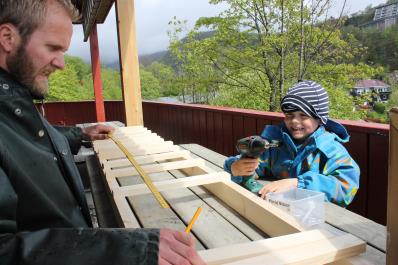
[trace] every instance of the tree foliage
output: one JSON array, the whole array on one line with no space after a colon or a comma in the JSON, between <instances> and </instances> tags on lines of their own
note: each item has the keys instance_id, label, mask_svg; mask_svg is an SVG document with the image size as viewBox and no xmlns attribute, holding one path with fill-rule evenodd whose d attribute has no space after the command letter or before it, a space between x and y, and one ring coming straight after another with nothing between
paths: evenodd
<instances>
[{"instance_id":1,"label":"tree foliage","mask_svg":"<svg viewBox=\"0 0 398 265\"><path fill-rule=\"evenodd\" d=\"M184 83L183 87L192 93L202 92L207 93L211 92L214 96L210 102L214 104L238 107L247 107L272 111L278 110L280 101L288 88L300 79L312 79L322 84L328 89L331 100L331 114L337 118L361 118L364 114L355 110L353 100L348 94L355 82L363 78L371 78L376 73L381 73L382 69L374 69L366 65L353 62L357 55L362 53L364 49L352 34L341 35L341 27L344 22L341 17L336 19L326 17L332 2L328 0L307 1L295 0L271 0L266 2L259 0L210 0L214 5L223 2L229 3L229 9L215 17L205 17L198 20L194 29L188 32L187 37L181 40L177 37L184 32L184 23L175 19L171 23L176 28L170 35L170 51L173 55L176 63L179 80ZM204 30L214 33L202 40L200 36Z\"/></svg>"}]
</instances>

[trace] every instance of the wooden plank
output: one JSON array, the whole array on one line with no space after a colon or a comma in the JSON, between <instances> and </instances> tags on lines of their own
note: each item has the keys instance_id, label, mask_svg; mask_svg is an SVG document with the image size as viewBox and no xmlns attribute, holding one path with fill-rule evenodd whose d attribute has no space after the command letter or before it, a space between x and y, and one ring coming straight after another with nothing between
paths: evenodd
<instances>
[{"instance_id":1,"label":"wooden plank","mask_svg":"<svg viewBox=\"0 0 398 265\"><path fill-rule=\"evenodd\" d=\"M223 137L220 139L223 139L223 153L228 155L232 155L235 151L235 145L233 137L233 124L232 115L223 114L222 117L222 132Z\"/></svg>"},{"instance_id":2,"label":"wooden plank","mask_svg":"<svg viewBox=\"0 0 398 265\"><path fill-rule=\"evenodd\" d=\"M244 137L252 135L256 135L256 119L251 117L244 117L243 121L244 131Z\"/></svg>"},{"instance_id":3,"label":"wooden plank","mask_svg":"<svg viewBox=\"0 0 398 265\"><path fill-rule=\"evenodd\" d=\"M216 141L220 140L216 138L215 137L215 130L214 121L213 112L206 112L206 132L207 144L208 148L214 150L216 146Z\"/></svg>"},{"instance_id":4,"label":"wooden plank","mask_svg":"<svg viewBox=\"0 0 398 265\"><path fill-rule=\"evenodd\" d=\"M173 145L169 146L158 146L150 148L145 149L139 148L141 149L128 149L128 150L132 155L137 156L148 155L162 153L171 152L180 150L181 149L177 146ZM100 161L112 159L124 158L126 157L123 152L119 149L114 149L114 150L101 153L97 154L100 160Z\"/></svg>"},{"instance_id":5,"label":"wooden plank","mask_svg":"<svg viewBox=\"0 0 398 265\"><path fill-rule=\"evenodd\" d=\"M387 264L389 265L398 264L398 213L396 204L398 200L398 134L398 109L396 107L390 111L390 143L389 150L390 154L389 161L389 171L388 184L387 221L388 238L387 245Z\"/></svg>"},{"instance_id":6,"label":"wooden plank","mask_svg":"<svg viewBox=\"0 0 398 265\"><path fill-rule=\"evenodd\" d=\"M204 159L189 159L187 160L178 161L172 162L168 162L157 164L145 165L141 168L147 173L154 173L159 172L176 169L188 168L195 167L204 166ZM106 179L128 176L138 175L137 170L133 167L110 170L112 169L105 169Z\"/></svg>"},{"instance_id":7,"label":"wooden plank","mask_svg":"<svg viewBox=\"0 0 398 265\"><path fill-rule=\"evenodd\" d=\"M388 174L388 170L383 164L384 161L388 161L388 152L385 147L388 146L388 140L387 136L371 134L369 134L369 161L373 161L369 166L368 194L368 212L367 217L383 225L386 225L387 201L387 190Z\"/></svg>"},{"instance_id":8,"label":"wooden plank","mask_svg":"<svg viewBox=\"0 0 398 265\"><path fill-rule=\"evenodd\" d=\"M125 228L140 228L140 225L134 214L132 212L129 206L125 197L117 196L117 195L113 197L121 218Z\"/></svg>"},{"instance_id":9,"label":"wooden plank","mask_svg":"<svg viewBox=\"0 0 398 265\"><path fill-rule=\"evenodd\" d=\"M258 240L269 237L266 234L233 209L227 205L221 200L216 197L211 195L205 188L201 187L191 187L190 189L198 196L222 216L226 219L232 224L240 231L252 240ZM178 178L183 178L189 176L189 174L184 174L184 170L173 170L169 172L174 176ZM220 168L208 162L204 165L208 168L207 171L211 171L208 169L213 169L213 171L218 172ZM192 157L198 157L197 155L191 154Z\"/></svg>"},{"instance_id":10,"label":"wooden plank","mask_svg":"<svg viewBox=\"0 0 398 265\"><path fill-rule=\"evenodd\" d=\"M222 127L223 126L222 123L223 123L222 118L222 114L220 113L214 113L214 128L215 146L215 150L220 153L223 152L223 139L224 137Z\"/></svg>"},{"instance_id":11,"label":"wooden plank","mask_svg":"<svg viewBox=\"0 0 398 265\"><path fill-rule=\"evenodd\" d=\"M369 150L368 141L368 136L366 133L356 132L350 132L350 141L344 145L347 149L352 157L360 166L360 184L358 192L355 196L353 201L348 207L349 210L354 211L364 216L368 215L367 214L368 202L368 184L369 176L368 172L369 162L368 154Z\"/></svg>"},{"instance_id":12,"label":"wooden plank","mask_svg":"<svg viewBox=\"0 0 398 265\"><path fill-rule=\"evenodd\" d=\"M202 212L192 229L192 232L199 238L201 243L207 248L212 247L218 247L228 244L232 244L240 242L248 242L249 240L216 212L208 206L193 193L188 189L181 189L170 191L162 192L162 196L168 201L173 210L183 221L185 225L189 222L198 207L202 206ZM164 217L164 211L159 210L159 205L148 205L148 201L152 200L151 195L147 195L144 200L144 195L128 197L138 217L147 219L140 222L148 222L144 227L151 224L158 226L170 227L170 221L174 224L176 220ZM164 180L173 178L170 174L166 172L155 174L151 174L151 179L154 181ZM126 184L123 178L123 184ZM211 226L207 225L211 222Z\"/></svg>"},{"instance_id":13,"label":"wooden plank","mask_svg":"<svg viewBox=\"0 0 398 265\"><path fill-rule=\"evenodd\" d=\"M371 245L385 252L386 250L386 230L385 226L383 226L371 220L365 218L357 214L348 211L338 206L331 203L325 203L325 218L328 223L346 232L353 234L367 242Z\"/></svg>"},{"instance_id":14,"label":"wooden plank","mask_svg":"<svg viewBox=\"0 0 398 265\"><path fill-rule=\"evenodd\" d=\"M143 123L142 105L140 80L139 69L138 53L136 37L134 1L116 1L116 9L118 37L120 65L120 71L123 90L124 107L125 107L126 124L129 126L136 125L142 125Z\"/></svg>"},{"instance_id":15,"label":"wooden plank","mask_svg":"<svg viewBox=\"0 0 398 265\"><path fill-rule=\"evenodd\" d=\"M157 154L150 155L136 156L135 159L139 164L145 164L149 163L165 161L170 159L185 160L190 158L190 152L187 150L182 150L178 151ZM121 158L123 159L112 160L103 162L104 166L105 167L110 168L114 168L131 166L131 162L126 158Z\"/></svg>"},{"instance_id":16,"label":"wooden plank","mask_svg":"<svg viewBox=\"0 0 398 265\"><path fill-rule=\"evenodd\" d=\"M275 265L290 264L300 265L319 264L323 264L353 256L365 251L366 244L357 238L349 234L338 236L333 238L321 240L283 249L255 257L224 264L227 265L256 265L271 264Z\"/></svg>"},{"instance_id":17,"label":"wooden plank","mask_svg":"<svg viewBox=\"0 0 398 265\"><path fill-rule=\"evenodd\" d=\"M235 262L262 255L271 253L272 254L282 250L296 248L304 244L312 243L330 239L335 237L335 234L325 230L321 230L317 229L293 234L255 241L247 243L237 244L214 249L200 251L199 254L205 262L209 265L223 264L231 262ZM262 264L275 264L273 263L268 263L264 259Z\"/></svg>"},{"instance_id":18,"label":"wooden plank","mask_svg":"<svg viewBox=\"0 0 398 265\"><path fill-rule=\"evenodd\" d=\"M208 174L193 176L181 179L173 179L165 181L159 182L153 182L153 183L159 191L169 191L174 189L178 189L191 187L214 183L218 182L229 181L230 179L229 175L225 172L217 172ZM127 186L119 188L113 192L121 196L132 196L152 193L149 189L146 184L136 184L138 185Z\"/></svg>"},{"instance_id":19,"label":"wooden plank","mask_svg":"<svg viewBox=\"0 0 398 265\"><path fill-rule=\"evenodd\" d=\"M230 182L209 184L203 186L220 199L263 231L268 235L273 237L293 233L300 231L304 231L304 229L293 217L247 190L232 181Z\"/></svg>"},{"instance_id":20,"label":"wooden plank","mask_svg":"<svg viewBox=\"0 0 398 265\"><path fill-rule=\"evenodd\" d=\"M207 142L208 139L206 135L207 131L206 126L206 111L202 110L204 111L199 111L199 121L198 119L199 126L199 130L200 132L199 137L200 141L199 143L204 146L207 146L208 143Z\"/></svg>"}]
</instances>

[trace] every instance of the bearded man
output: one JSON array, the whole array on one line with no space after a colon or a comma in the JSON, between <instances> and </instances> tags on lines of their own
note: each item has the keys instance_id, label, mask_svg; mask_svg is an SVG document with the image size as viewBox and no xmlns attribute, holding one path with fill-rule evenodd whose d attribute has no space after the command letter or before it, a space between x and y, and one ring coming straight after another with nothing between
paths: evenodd
<instances>
[{"instance_id":1,"label":"bearded man","mask_svg":"<svg viewBox=\"0 0 398 265\"><path fill-rule=\"evenodd\" d=\"M195 250L193 237L182 232L163 229L93 229L92 226L80 176L73 160L72 151L77 151L81 144L82 139L92 140L105 138L112 129L106 126L91 127L82 131L78 128L64 129L62 133L47 122L36 109L33 103L33 99L44 99L48 92L48 78L54 71L63 69L65 65L64 54L69 47L72 34L72 22L77 13L69 0L0 0L0 265L21 264L77 264L204 264Z\"/></svg>"}]
</instances>

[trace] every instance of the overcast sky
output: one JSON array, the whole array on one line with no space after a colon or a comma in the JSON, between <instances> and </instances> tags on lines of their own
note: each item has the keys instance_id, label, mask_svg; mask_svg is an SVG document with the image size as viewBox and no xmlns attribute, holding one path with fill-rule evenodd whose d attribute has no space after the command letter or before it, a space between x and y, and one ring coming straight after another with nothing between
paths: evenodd
<instances>
[{"instance_id":1,"label":"overcast sky","mask_svg":"<svg viewBox=\"0 0 398 265\"><path fill-rule=\"evenodd\" d=\"M135 0L135 7L138 47L139 55L148 54L159 51L166 50L168 46L168 41L167 31L172 29L168 24L174 15L181 20L188 20L188 27L191 28L199 17L216 15L225 9L225 5L210 5L207 0ZM98 25L98 33L100 48L100 54L102 63L118 61L117 38L115 22L115 10L112 8L104 24ZM78 25L74 27L74 33L68 54L80 57L89 62L90 55L88 42L83 43L82 25ZM347 0L346 13L350 14L364 9L369 5L375 6L386 2L386 0ZM336 3L342 3L342 0L335 0ZM339 10L339 5L336 4L335 10Z\"/></svg>"}]
</instances>

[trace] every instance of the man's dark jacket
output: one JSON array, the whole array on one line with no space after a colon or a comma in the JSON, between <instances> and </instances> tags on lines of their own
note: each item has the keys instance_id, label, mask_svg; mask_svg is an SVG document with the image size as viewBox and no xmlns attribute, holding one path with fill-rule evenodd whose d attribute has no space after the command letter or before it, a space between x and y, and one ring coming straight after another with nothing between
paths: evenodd
<instances>
[{"instance_id":1,"label":"man's dark jacket","mask_svg":"<svg viewBox=\"0 0 398 265\"><path fill-rule=\"evenodd\" d=\"M95 229L91 228L91 222L80 176L74 163L70 148L78 149L81 139L81 129L65 130L61 133L40 116L33 103L33 99L28 89L15 80L6 72L0 68L0 265L23 264L57 265L68 264L74 265L103 264L157 264L159 230Z\"/></svg>"}]
</instances>

